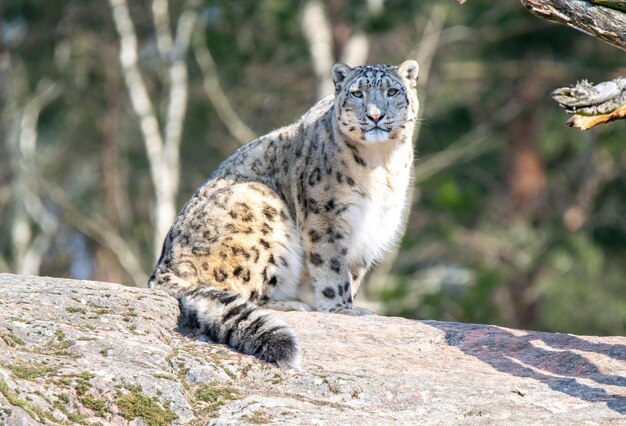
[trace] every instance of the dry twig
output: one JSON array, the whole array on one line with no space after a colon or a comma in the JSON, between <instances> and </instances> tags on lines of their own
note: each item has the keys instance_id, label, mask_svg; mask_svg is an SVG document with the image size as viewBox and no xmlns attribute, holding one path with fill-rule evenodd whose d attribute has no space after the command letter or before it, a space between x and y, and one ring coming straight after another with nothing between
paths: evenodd
<instances>
[{"instance_id":1,"label":"dry twig","mask_svg":"<svg viewBox=\"0 0 626 426\"><path fill-rule=\"evenodd\" d=\"M193 41L193 48L196 60L199 65L204 77L203 87L217 114L234 138L242 145L243 145L257 138L255 134L243 121L235 111L220 84L216 65L210 52L201 37L195 37Z\"/></svg>"},{"instance_id":2,"label":"dry twig","mask_svg":"<svg viewBox=\"0 0 626 426\"><path fill-rule=\"evenodd\" d=\"M575 115L566 122L570 126L585 130L589 129L597 125L620 119L626 118L626 78L619 78L614 80L594 85L584 80L572 87L559 88L552 92L552 97L569 113Z\"/></svg>"}]
</instances>

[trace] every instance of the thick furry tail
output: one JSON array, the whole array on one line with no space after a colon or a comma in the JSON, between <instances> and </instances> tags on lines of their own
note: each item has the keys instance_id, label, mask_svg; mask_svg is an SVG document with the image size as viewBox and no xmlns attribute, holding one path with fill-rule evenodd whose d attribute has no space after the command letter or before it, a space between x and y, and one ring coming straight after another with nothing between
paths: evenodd
<instances>
[{"instance_id":1,"label":"thick furry tail","mask_svg":"<svg viewBox=\"0 0 626 426\"><path fill-rule=\"evenodd\" d=\"M200 286L178 294L181 313L181 326L198 330L214 342L226 344L246 354L253 355L264 361L275 363L281 367L299 367L300 359L299 343L296 336L288 326L268 312L234 293L213 288Z\"/></svg>"}]
</instances>

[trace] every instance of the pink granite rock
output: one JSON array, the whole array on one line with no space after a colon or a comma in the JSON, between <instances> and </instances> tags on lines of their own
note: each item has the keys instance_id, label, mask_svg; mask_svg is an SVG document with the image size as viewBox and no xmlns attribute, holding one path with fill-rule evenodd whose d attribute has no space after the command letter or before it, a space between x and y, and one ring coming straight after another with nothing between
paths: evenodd
<instances>
[{"instance_id":1,"label":"pink granite rock","mask_svg":"<svg viewBox=\"0 0 626 426\"><path fill-rule=\"evenodd\" d=\"M338 425L475 424L626 424L626 337L589 337L513 330L500 327L381 317L352 317L313 313L277 313L299 334L303 353L302 370L282 370L218 345L182 336L175 330L178 311L177 303L163 293L103 283L0 274L0 423L10 425L55 424L199 424L232 425L265 423Z\"/></svg>"}]
</instances>

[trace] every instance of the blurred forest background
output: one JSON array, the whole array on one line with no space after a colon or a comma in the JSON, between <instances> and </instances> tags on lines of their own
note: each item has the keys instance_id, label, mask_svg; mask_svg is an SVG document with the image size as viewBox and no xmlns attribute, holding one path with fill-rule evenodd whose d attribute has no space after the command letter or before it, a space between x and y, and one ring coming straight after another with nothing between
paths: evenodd
<instances>
[{"instance_id":1,"label":"blurred forest background","mask_svg":"<svg viewBox=\"0 0 626 426\"><path fill-rule=\"evenodd\" d=\"M91 279L144 286L174 214L216 166L242 144L277 127L292 122L330 89L330 65L338 59L350 63L398 63L410 57L420 61L419 95L423 110L418 140L414 197L407 232L397 253L372 273L361 297L379 304L379 313L409 317L483 323L584 334L625 334L626 328L626 129L622 121L583 132L565 126L566 115L549 96L550 91L586 77L595 83L626 75L626 54L590 36L543 21L527 12L517 0L473 0L462 6L451 0L210 1L124 0L3 0L0 6L0 271Z\"/></svg>"}]
</instances>

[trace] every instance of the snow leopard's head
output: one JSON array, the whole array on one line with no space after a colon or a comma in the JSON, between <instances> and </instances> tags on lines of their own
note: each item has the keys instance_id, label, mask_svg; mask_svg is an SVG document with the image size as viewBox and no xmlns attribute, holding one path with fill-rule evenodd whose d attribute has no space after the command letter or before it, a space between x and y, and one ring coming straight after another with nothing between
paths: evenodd
<instances>
[{"instance_id":1,"label":"snow leopard's head","mask_svg":"<svg viewBox=\"0 0 626 426\"><path fill-rule=\"evenodd\" d=\"M398 66L384 65L367 65L352 68L342 63L338 63L333 66L332 71L335 88L335 114L340 131L354 141L365 144L380 143L410 135L416 120L419 106L416 94L416 85L419 67L415 60L407 60Z\"/></svg>"}]
</instances>

